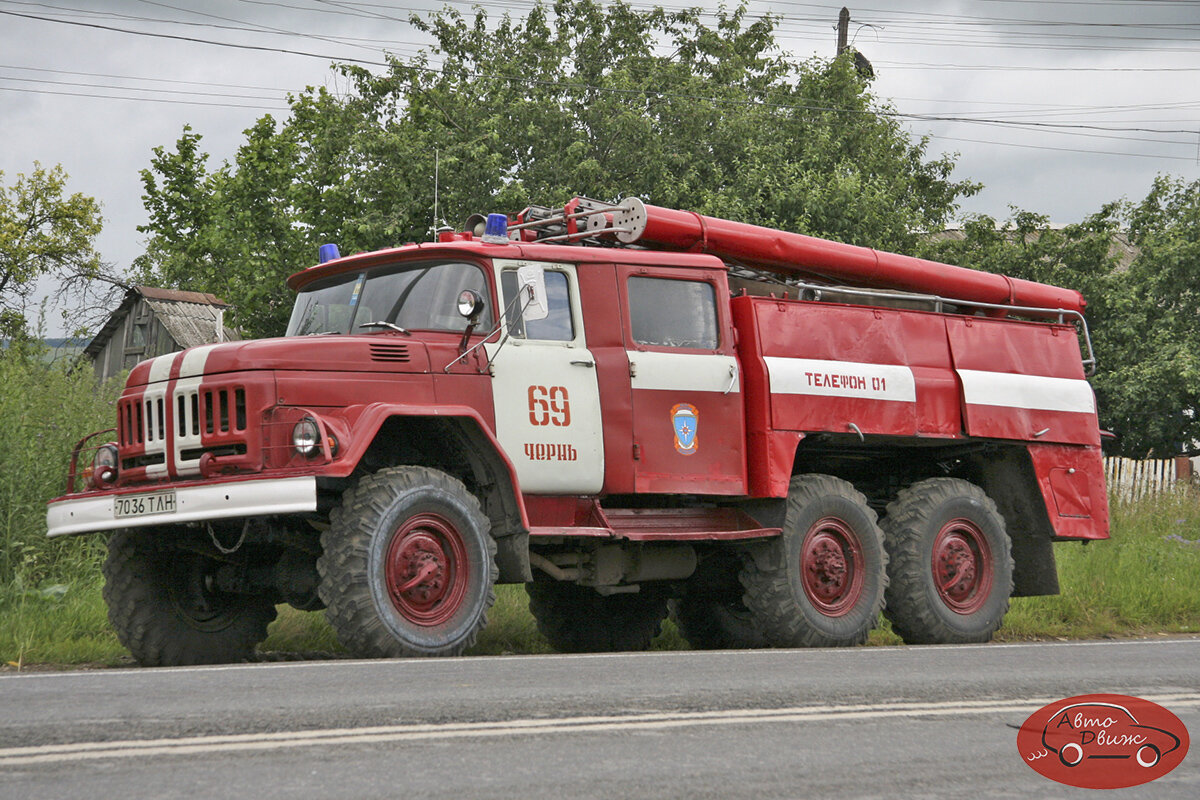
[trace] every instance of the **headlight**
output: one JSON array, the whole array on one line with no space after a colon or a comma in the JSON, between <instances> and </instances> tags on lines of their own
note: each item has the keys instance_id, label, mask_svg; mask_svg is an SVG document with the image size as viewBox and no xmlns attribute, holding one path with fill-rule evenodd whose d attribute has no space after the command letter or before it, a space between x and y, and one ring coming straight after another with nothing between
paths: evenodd
<instances>
[{"instance_id":1,"label":"headlight","mask_svg":"<svg viewBox=\"0 0 1200 800\"><path fill-rule=\"evenodd\" d=\"M484 309L484 301L481 295L477 291L470 289L465 289L459 294L457 302L458 313L465 318L470 319L478 315Z\"/></svg>"},{"instance_id":2,"label":"headlight","mask_svg":"<svg viewBox=\"0 0 1200 800\"><path fill-rule=\"evenodd\" d=\"M305 417L295 424L292 431L292 441L295 449L300 455L311 456L318 452L320 439L320 430L315 420L310 417Z\"/></svg>"},{"instance_id":3,"label":"headlight","mask_svg":"<svg viewBox=\"0 0 1200 800\"><path fill-rule=\"evenodd\" d=\"M97 448L92 464L92 480L98 485L111 483L116 479L118 459L118 449L116 443L107 443Z\"/></svg>"}]
</instances>

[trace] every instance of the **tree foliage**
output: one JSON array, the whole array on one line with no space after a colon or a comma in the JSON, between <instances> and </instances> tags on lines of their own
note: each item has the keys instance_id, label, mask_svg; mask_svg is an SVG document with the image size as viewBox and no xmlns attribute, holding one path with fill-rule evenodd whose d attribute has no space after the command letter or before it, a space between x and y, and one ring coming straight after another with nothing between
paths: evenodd
<instances>
[{"instance_id":1,"label":"tree foliage","mask_svg":"<svg viewBox=\"0 0 1200 800\"><path fill-rule=\"evenodd\" d=\"M1056 229L1049 226L1047 218L1021 211L1000 226L991 217L977 217L964 226L963 239L936 241L925 248L930 257L987 270L1079 289L1088 301L1087 315L1099 365L1093 380L1102 426L1118 435L1110 451L1132 457L1164 457L1200 448L1200 221L1200 180L1190 183L1159 176L1144 201L1110 203L1081 223ZM1132 247L1131 257L1121 257Z\"/></svg>"},{"instance_id":2,"label":"tree foliage","mask_svg":"<svg viewBox=\"0 0 1200 800\"><path fill-rule=\"evenodd\" d=\"M106 277L105 268L93 243L101 228L100 208L95 200L80 193L66 194L67 176L61 166L46 169L36 162L31 173L18 175L15 183L7 187L0 181L0 339L25 336L27 305L40 279L47 277L58 281L59 295L86 294L92 282Z\"/></svg>"},{"instance_id":3,"label":"tree foliage","mask_svg":"<svg viewBox=\"0 0 1200 800\"><path fill-rule=\"evenodd\" d=\"M313 88L292 99L291 117L281 123L266 115L251 129L233 161L210 171L197 134L187 128L172 150L158 148L144 176L148 248L136 266L145 280L213 292L238 306L238 323L255 336L281 332L291 300L282 279L311 263L319 243L336 240L344 253L425 239L437 216L459 221L469 214L559 203L578 193L612 201L633 194L655 203L888 249L912 250L921 231L939 229L954 211L956 198L976 191L974 183L950 181L951 157L928 158L926 140L912 140L874 97L850 57L796 63L781 53L774 39L774 17L751 19L743 5L705 25L698 11L636 10L626 4L560 0L552 7L536 6L523 18L490 19L481 9L468 18L451 9L413 20L435 43L412 61L394 60L379 74L353 65L338 68L350 85L344 96Z\"/></svg>"}]
</instances>

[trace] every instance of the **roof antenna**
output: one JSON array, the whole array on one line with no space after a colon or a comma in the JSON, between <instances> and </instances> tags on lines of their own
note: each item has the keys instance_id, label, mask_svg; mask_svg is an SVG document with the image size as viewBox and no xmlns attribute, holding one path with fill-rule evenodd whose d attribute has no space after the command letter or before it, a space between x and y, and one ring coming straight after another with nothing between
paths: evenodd
<instances>
[{"instance_id":1,"label":"roof antenna","mask_svg":"<svg viewBox=\"0 0 1200 800\"><path fill-rule=\"evenodd\" d=\"M433 218L431 227L429 231L429 236L432 241L438 241L442 233L453 231L453 228L440 217L439 212L439 192L440 150L435 147L434 201Z\"/></svg>"}]
</instances>

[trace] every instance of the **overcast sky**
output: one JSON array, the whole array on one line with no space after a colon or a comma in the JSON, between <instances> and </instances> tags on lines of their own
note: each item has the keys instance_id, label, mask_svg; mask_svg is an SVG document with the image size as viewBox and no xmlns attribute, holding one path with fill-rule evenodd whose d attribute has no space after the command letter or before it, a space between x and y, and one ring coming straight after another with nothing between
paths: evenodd
<instances>
[{"instance_id":1,"label":"overcast sky","mask_svg":"<svg viewBox=\"0 0 1200 800\"><path fill-rule=\"evenodd\" d=\"M1163 173L1194 181L1200 173L1200 3L1189 0L919 0L864 0L866 7L851 6L851 39L876 68L875 92L904 114L955 120L909 119L904 125L916 135L931 134L931 153L959 152L956 176L984 184L981 194L962 202L962 212L1007 217L1011 206L1046 214L1057 224L1078 221L1112 199L1144 197L1155 175ZM410 13L443 3L381 0L0 0L0 170L7 185L34 163L62 164L71 177L69 188L100 200L106 223L99 241L102 257L124 269L143 249L140 170L148 166L153 146L171 147L186 123L200 133L212 167L231 157L250 124L264 113L286 116L286 95L312 85L338 86L328 66L337 57L381 61L383 49L409 57L425 42L406 21ZM777 41L797 59L833 55L839 3L770 2L751 5L781 15ZM490 13L525 12L527 0L484 1ZM212 42L263 48L242 50ZM448 3L468 11L472 3Z\"/></svg>"}]
</instances>

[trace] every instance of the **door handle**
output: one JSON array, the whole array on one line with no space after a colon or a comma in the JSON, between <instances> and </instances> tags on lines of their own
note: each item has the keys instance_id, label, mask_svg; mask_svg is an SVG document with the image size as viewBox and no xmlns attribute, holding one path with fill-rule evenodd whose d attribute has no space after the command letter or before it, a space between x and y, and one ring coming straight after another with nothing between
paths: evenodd
<instances>
[{"instance_id":1,"label":"door handle","mask_svg":"<svg viewBox=\"0 0 1200 800\"><path fill-rule=\"evenodd\" d=\"M596 362L589 360L573 360L569 362L572 365L586 367L594 367Z\"/></svg>"},{"instance_id":2,"label":"door handle","mask_svg":"<svg viewBox=\"0 0 1200 800\"><path fill-rule=\"evenodd\" d=\"M727 395L732 391L737 381L738 373L736 365L730 365L729 370L729 383L723 393Z\"/></svg>"}]
</instances>

